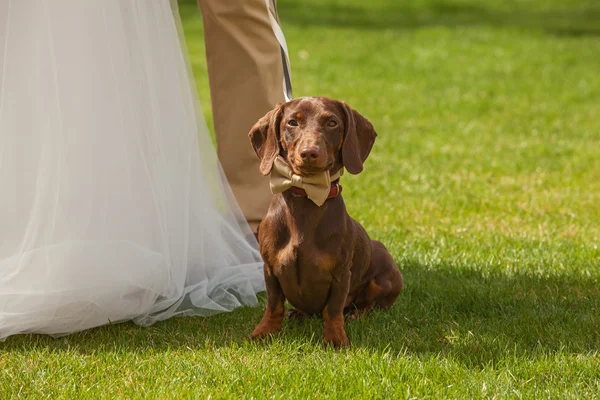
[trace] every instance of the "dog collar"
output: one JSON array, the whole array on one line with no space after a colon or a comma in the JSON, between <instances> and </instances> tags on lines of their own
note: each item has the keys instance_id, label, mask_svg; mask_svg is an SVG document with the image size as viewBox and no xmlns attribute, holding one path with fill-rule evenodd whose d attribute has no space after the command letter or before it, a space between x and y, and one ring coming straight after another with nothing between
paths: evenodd
<instances>
[{"instance_id":1,"label":"dog collar","mask_svg":"<svg viewBox=\"0 0 600 400\"><path fill-rule=\"evenodd\" d=\"M328 193L327 199L331 199L336 197L340 195L342 192L342 187L339 183L339 179L332 183L331 184L329 194ZM302 197L308 197L307 193L304 189L293 186L287 190L291 192L295 195Z\"/></svg>"}]
</instances>

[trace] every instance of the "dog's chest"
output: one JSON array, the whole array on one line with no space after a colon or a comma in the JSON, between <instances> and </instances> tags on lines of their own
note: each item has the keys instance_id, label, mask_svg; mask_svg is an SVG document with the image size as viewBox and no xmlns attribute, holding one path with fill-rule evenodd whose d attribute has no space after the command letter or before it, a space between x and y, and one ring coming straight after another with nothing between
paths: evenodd
<instances>
[{"instance_id":1,"label":"dog's chest","mask_svg":"<svg viewBox=\"0 0 600 400\"><path fill-rule=\"evenodd\" d=\"M294 283L299 286L309 281L318 280L329 280L334 269L338 261L335 256L324 251L314 244L292 239L282 248L276 253L276 261L273 266L275 275L279 278Z\"/></svg>"},{"instance_id":2,"label":"dog's chest","mask_svg":"<svg viewBox=\"0 0 600 400\"><path fill-rule=\"evenodd\" d=\"M295 243L291 242L278 252L277 262L273 266L273 272L277 277L286 298L296 308L309 313L319 313L325 305L334 278L337 261L335 257L320 250L315 246L308 245L304 243Z\"/></svg>"}]
</instances>

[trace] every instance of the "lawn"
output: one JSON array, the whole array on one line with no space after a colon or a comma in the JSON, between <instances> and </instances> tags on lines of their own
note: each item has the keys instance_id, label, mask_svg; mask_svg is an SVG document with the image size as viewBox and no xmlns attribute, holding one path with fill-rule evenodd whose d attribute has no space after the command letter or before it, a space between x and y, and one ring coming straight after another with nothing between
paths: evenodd
<instances>
[{"instance_id":1,"label":"lawn","mask_svg":"<svg viewBox=\"0 0 600 400\"><path fill-rule=\"evenodd\" d=\"M337 352L321 346L322 323L314 318L302 324L285 323L283 332L268 343L255 343L245 340L262 315L262 308L247 308L208 318L178 318L144 329L127 322L57 339L40 336L15 336L0 344L0 397L99 398L400 398L599 398L600 388L600 5L597 0L368 0L278 0L279 11L290 50L295 96L323 95L344 99L372 121L380 136L361 176L343 176L344 194L350 213L363 223L372 236L388 244L405 278L406 288L390 312L373 312L346 326L353 347ZM198 89L210 122L210 106L200 17L192 1L183 1L181 10Z\"/></svg>"}]
</instances>

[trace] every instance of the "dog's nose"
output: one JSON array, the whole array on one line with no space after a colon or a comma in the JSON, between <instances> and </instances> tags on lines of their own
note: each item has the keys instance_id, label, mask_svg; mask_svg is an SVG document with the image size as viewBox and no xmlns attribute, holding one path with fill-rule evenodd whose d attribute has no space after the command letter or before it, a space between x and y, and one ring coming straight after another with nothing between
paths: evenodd
<instances>
[{"instance_id":1,"label":"dog's nose","mask_svg":"<svg viewBox=\"0 0 600 400\"><path fill-rule=\"evenodd\" d=\"M300 155L303 161L312 161L316 160L319 156L320 155L320 151L318 147L306 147L301 150Z\"/></svg>"}]
</instances>

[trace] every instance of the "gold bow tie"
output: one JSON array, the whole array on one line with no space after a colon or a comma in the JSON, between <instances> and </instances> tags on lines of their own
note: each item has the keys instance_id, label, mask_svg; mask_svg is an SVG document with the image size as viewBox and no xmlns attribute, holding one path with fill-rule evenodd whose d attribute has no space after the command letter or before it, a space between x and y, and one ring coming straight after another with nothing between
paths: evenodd
<instances>
[{"instance_id":1,"label":"gold bow tie","mask_svg":"<svg viewBox=\"0 0 600 400\"><path fill-rule=\"evenodd\" d=\"M342 168L331 177L328 171L313 175L303 177L294 173L292 169L281 156L277 156L274 162L270 177L270 186L272 194L280 193L294 187L302 188L306 193L308 198L314 202L318 207L322 206L327 199L331 189L331 183L339 178L342 174Z\"/></svg>"}]
</instances>

